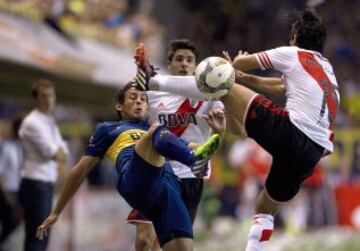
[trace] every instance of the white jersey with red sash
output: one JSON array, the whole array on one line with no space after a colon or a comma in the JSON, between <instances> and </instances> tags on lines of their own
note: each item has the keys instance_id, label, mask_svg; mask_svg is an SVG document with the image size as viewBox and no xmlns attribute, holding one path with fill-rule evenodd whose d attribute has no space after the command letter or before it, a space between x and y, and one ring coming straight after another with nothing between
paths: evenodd
<instances>
[{"instance_id":1,"label":"white jersey with red sash","mask_svg":"<svg viewBox=\"0 0 360 251\"><path fill-rule=\"evenodd\" d=\"M152 121L157 121L166 126L172 132L178 136L190 142L202 143L207 140L211 133L211 129L202 115L207 114L212 108L219 108L223 109L223 104L219 101L194 101L182 96L163 92L157 92L149 91L148 93L150 109L150 117ZM171 164L176 175L181 178L196 178L188 167L176 161L171 161ZM209 177L211 171L209 171L207 177Z\"/></svg>"},{"instance_id":2,"label":"white jersey with red sash","mask_svg":"<svg viewBox=\"0 0 360 251\"><path fill-rule=\"evenodd\" d=\"M329 151L333 152L333 124L338 108L340 100L337 81L330 62L319 53L314 51L304 50L294 46L285 46L262 52L255 54L257 60L262 69L273 69L279 71L283 74L283 79L286 89L287 100L285 109L289 112L290 119L292 123L312 140Z\"/></svg>"}]
</instances>

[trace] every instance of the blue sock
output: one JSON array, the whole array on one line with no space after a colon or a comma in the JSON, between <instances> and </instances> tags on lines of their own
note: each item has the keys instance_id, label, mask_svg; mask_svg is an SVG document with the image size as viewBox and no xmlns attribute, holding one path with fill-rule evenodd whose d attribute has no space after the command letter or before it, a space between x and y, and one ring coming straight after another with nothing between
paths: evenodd
<instances>
[{"instance_id":1,"label":"blue sock","mask_svg":"<svg viewBox=\"0 0 360 251\"><path fill-rule=\"evenodd\" d=\"M152 136L152 141L155 148L160 154L169 159L178 161L190 167L197 159L191 152L184 140L181 139L172 133L164 126L159 126L154 132Z\"/></svg>"}]
</instances>

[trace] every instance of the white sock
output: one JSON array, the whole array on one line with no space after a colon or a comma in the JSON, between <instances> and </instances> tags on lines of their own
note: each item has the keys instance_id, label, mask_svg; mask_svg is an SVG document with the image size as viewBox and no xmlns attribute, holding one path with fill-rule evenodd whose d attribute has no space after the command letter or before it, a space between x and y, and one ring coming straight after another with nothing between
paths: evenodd
<instances>
[{"instance_id":1,"label":"white sock","mask_svg":"<svg viewBox=\"0 0 360 251\"><path fill-rule=\"evenodd\" d=\"M266 214L256 214L253 218L253 222L249 232L247 245L245 251L264 251L265 245L269 240L273 231L274 227L274 218L272 215Z\"/></svg>"},{"instance_id":2,"label":"white sock","mask_svg":"<svg viewBox=\"0 0 360 251\"><path fill-rule=\"evenodd\" d=\"M130 251L136 251L135 246L135 242L132 246L132 247Z\"/></svg>"},{"instance_id":3,"label":"white sock","mask_svg":"<svg viewBox=\"0 0 360 251\"><path fill-rule=\"evenodd\" d=\"M207 100L210 98L205 94L203 93L197 88L194 76L184 76L160 75L158 74L149 80L149 86L150 90L167 92L180 95L191 99L198 100Z\"/></svg>"}]
</instances>

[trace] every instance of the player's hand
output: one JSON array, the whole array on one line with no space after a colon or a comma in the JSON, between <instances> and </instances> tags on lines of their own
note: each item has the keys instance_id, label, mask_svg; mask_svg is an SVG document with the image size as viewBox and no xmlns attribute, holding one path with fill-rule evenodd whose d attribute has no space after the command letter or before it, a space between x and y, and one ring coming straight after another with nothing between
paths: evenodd
<instances>
[{"instance_id":1,"label":"player's hand","mask_svg":"<svg viewBox=\"0 0 360 251\"><path fill-rule=\"evenodd\" d=\"M228 51L222 51L223 56L226 60L232 64L233 62L233 61Z\"/></svg>"},{"instance_id":2,"label":"player's hand","mask_svg":"<svg viewBox=\"0 0 360 251\"><path fill-rule=\"evenodd\" d=\"M246 78L247 74L239 70L235 69L233 70L235 70L236 80L237 83L242 83L246 82L243 80ZM232 64L233 64L233 60L232 60L228 51L224 51L222 52L225 59ZM242 57L244 55L248 55L248 52L242 53L242 51L238 52L241 53Z\"/></svg>"},{"instance_id":3,"label":"player's hand","mask_svg":"<svg viewBox=\"0 0 360 251\"><path fill-rule=\"evenodd\" d=\"M39 240L43 240L48 234L48 229L57 222L58 218L58 215L54 214L50 214L41 225L37 228L36 235Z\"/></svg>"},{"instance_id":4,"label":"player's hand","mask_svg":"<svg viewBox=\"0 0 360 251\"><path fill-rule=\"evenodd\" d=\"M203 117L207 122L211 128L212 128L215 133L222 134L225 132L226 126L226 118L225 113L223 109L212 109L208 114L204 115L203 116Z\"/></svg>"},{"instance_id":5,"label":"player's hand","mask_svg":"<svg viewBox=\"0 0 360 251\"><path fill-rule=\"evenodd\" d=\"M244 57L249 55L250 54L246 51L243 52L241 49L238 53L238 55L234 57L233 62L231 63L236 64L237 61Z\"/></svg>"}]
</instances>

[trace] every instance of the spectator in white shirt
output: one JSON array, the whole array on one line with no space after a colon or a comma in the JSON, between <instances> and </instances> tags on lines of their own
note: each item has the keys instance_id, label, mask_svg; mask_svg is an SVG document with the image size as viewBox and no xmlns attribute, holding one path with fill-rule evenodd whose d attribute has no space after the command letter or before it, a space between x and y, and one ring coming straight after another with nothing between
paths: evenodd
<instances>
[{"instance_id":1,"label":"spectator in white shirt","mask_svg":"<svg viewBox=\"0 0 360 251\"><path fill-rule=\"evenodd\" d=\"M20 169L22 165L22 150L19 142L18 141L18 130L21 122L18 118L12 121L4 140L0 142L0 223L1 227L0 236L0 250L10 235L17 226L20 220L19 217L19 208L18 195L20 176Z\"/></svg>"},{"instance_id":2,"label":"spectator in white shirt","mask_svg":"<svg viewBox=\"0 0 360 251\"><path fill-rule=\"evenodd\" d=\"M32 93L35 103L35 108L24 118L19 131L19 135L22 142L24 153L24 165L21 172L20 197L20 201L23 207L25 215L25 229L26 233L24 251L39 251L46 250L48 242L48 237L41 241L37 239L35 235L37 226L41 224L46 217L51 211L52 207L53 193L53 186L57 179L58 167L65 165L67 158L68 150L54 119L52 114L55 108L56 96L55 90L53 84L47 80L36 80L32 88Z\"/></svg>"}]
</instances>

